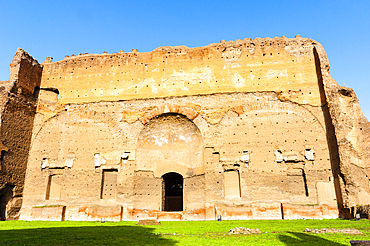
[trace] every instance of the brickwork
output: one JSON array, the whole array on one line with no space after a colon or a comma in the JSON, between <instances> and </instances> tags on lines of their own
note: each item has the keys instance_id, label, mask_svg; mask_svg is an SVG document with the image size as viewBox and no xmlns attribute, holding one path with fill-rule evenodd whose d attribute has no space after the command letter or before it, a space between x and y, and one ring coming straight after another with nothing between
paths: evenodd
<instances>
[{"instance_id":1,"label":"brickwork","mask_svg":"<svg viewBox=\"0 0 370 246\"><path fill-rule=\"evenodd\" d=\"M137 209L161 210L162 193L161 176L168 172L176 172L184 176L184 210L203 208L205 203L248 204L255 202L273 202L308 204L315 204L320 202L317 195L317 183L333 180L330 163L322 111L318 108L279 100L277 93L235 93L228 95L221 95L178 97L164 100L152 99L134 101L89 103L89 110L92 114L86 114L86 104L65 105L63 111L45 122L33 141L34 145L29 157L29 173L35 173L27 180L34 185L26 187L26 193L33 194L26 200L30 207L42 204L64 205L85 203L94 204L116 203L122 205L131 201L130 205ZM143 116L133 123L122 122L122 115L128 111L138 111L150 116L159 109L181 108L187 104L188 112L200 112L192 121L173 109L155 116L144 125L142 123ZM117 194L115 199L101 199L101 184L105 169L118 169ZM46 182L48 175L56 170L63 175L61 199L45 200ZM224 173L235 169L240 180L232 180L231 184L240 184L240 197L229 197L225 194ZM278 149L284 155L292 154L297 156L294 161L277 162L275 153ZM224 113L217 124L207 122L210 110ZM315 161L310 161L305 158L305 148L313 148L315 152ZM248 163L240 161L243 151L250 152L250 159ZM74 156L72 168L65 167L68 156ZM100 167L95 166L94 154L98 153L101 160ZM41 169L42 159L47 159L49 167ZM235 107L244 109L239 115L233 111ZM127 161L121 158L124 152L128 153ZM205 186L214 191L206 192ZM204 151L206 145L212 151ZM151 109L150 105L156 105L156 109ZM208 157L211 162L203 162ZM335 194L330 199L335 202ZM214 159L213 154L217 153L218 157ZM233 192L233 187L227 188Z\"/></svg>"},{"instance_id":2,"label":"brickwork","mask_svg":"<svg viewBox=\"0 0 370 246\"><path fill-rule=\"evenodd\" d=\"M159 219L164 220L214 220L220 215L226 219L282 219L350 217L350 208L359 203L370 204L370 184L367 178L369 167L369 123L362 115L354 94L350 89L339 87L329 75L327 58L320 44L313 40L297 37L293 39L281 38L249 39L226 42L196 48L178 47L161 47L151 52L141 53L137 52L108 54L82 54L54 62L49 57L42 65L42 75L35 118L21 126L32 143L31 149L21 149L28 157L21 219L70 220L96 220L102 217L111 220ZM25 80L20 88L28 93L39 86ZM25 66L27 77L38 78L30 67ZM169 210L171 201L176 202L176 212Z\"/></svg>"},{"instance_id":3,"label":"brickwork","mask_svg":"<svg viewBox=\"0 0 370 246\"><path fill-rule=\"evenodd\" d=\"M299 38L293 40L285 38L276 38L274 39L248 39L231 42L224 42L197 48L188 48L184 46L174 47L161 47L151 52L143 53L136 52L94 55L86 54L68 57L61 61L53 62L49 58L43 63L44 67L42 79L43 88L59 88L61 104L103 101L116 101L121 100L154 98L219 93L270 91L280 92L282 97L302 104L320 105L320 98L317 81L314 55L312 51L313 46L316 42L312 40Z\"/></svg>"},{"instance_id":4,"label":"brickwork","mask_svg":"<svg viewBox=\"0 0 370 246\"><path fill-rule=\"evenodd\" d=\"M32 57L22 50L18 49L11 64L11 71L10 80L1 82L0 87L0 113L1 117L0 134L0 147L1 151L0 164L0 220L19 218L19 213L22 203L25 174L27 165L28 155L30 150L33 122L36 112L36 99L40 83L42 68Z\"/></svg>"}]
</instances>

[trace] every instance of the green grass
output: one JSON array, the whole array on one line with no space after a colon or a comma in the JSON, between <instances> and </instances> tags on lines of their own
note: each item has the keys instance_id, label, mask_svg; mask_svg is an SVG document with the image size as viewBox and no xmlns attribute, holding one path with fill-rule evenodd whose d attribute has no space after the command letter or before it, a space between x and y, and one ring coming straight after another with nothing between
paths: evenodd
<instances>
[{"instance_id":1,"label":"green grass","mask_svg":"<svg viewBox=\"0 0 370 246\"><path fill-rule=\"evenodd\" d=\"M0 221L0 245L88 245L92 246L99 245L311 245L350 245L350 240L370 240L370 221L366 220L357 221L345 220L251 220L247 221L162 221L160 225L141 226L129 221L123 222L78 222L66 221L62 222L24 221ZM351 228L361 230L363 235L334 234L336 233L321 234L305 233L304 228L316 229L329 228L339 229L344 228ZM258 228L265 233L250 235L229 235L228 230L236 227Z\"/></svg>"}]
</instances>

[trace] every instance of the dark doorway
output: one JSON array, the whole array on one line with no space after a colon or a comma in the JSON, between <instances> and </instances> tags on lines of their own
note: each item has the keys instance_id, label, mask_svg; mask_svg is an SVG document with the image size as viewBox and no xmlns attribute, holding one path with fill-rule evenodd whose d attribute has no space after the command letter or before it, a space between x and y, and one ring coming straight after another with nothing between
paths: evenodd
<instances>
[{"instance_id":1,"label":"dark doorway","mask_svg":"<svg viewBox=\"0 0 370 246\"><path fill-rule=\"evenodd\" d=\"M0 190L0 221L4 221L7 220L8 216L9 215L10 215L12 211L7 208L7 206L9 202L13 197L13 190L14 186L10 186L6 185L3 189Z\"/></svg>"},{"instance_id":2,"label":"dark doorway","mask_svg":"<svg viewBox=\"0 0 370 246\"><path fill-rule=\"evenodd\" d=\"M162 176L163 180L163 203L162 201L163 207L163 211L183 211L183 176L177 173L172 172L166 174Z\"/></svg>"}]
</instances>

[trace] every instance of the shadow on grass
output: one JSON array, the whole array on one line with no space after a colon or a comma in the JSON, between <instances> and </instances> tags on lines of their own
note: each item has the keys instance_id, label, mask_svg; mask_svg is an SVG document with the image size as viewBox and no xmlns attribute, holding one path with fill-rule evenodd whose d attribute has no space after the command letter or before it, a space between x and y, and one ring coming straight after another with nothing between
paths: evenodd
<instances>
[{"instance_id":1,"label":"shadow on grass","mask_svg":"<svg viewBox=\"0 0 370 246\"><path fill-rule=\"evenodd\" d=\"M323 246L321 245L336 246L345 246L346 244L337 243L326 239L324 239L316 235L309 234L305 233L294 232L290 232L291 235L284 234L278 236L279 240L287 245L310 245L310 246L314 245L318 245Z\"/></svg>"},{"instance_id":2,"label":"shadow on grass","mask_svg":"<svg viewBox=\"0 0 370 246\"><path fill-rule=\"evenodd\" d=\"M175 245L177 241L168 238L164 238L160 235L153 234L153 228L138 226L128 226L97 226L75 227L59 227L47 228L27 229L5 230L0 230L0 245L88 245L90 246L101 245Z\"/></svg>"}]
</instances>

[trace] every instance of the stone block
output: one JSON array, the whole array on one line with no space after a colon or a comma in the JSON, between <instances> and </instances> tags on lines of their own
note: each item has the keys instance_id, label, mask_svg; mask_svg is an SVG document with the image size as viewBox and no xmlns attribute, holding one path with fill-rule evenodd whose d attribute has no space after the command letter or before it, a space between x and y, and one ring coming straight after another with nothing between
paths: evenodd
<instances>
[{"instance_id":1,"label":"stone block","mask_svg":"<svg viewBox=\"0 0 370 246\"><path fill-rule=\"evenodd\" d=\"M157 215L157 220L162 221L173 221L182 220L183 217L182 212L158 212Z\"/></svg>"},{"instance_id":2,"label":"stone block","mask_svg":"<svg viewBox=\"0 0 370 246\"><path fill-rule=\"evenodd\" d=\"M299 205L287 204L283 204L283 213L284 219L327 219L338 218L338 209L335 207L331 207L327 205Z\"/></svg>"},{"instance_id":3,"label":"stone block","mask_svg":"<svg viewBox=\"0 0 370 246\"><path fill-rule=\"evenodd\" d=\"M30 217L29 219L36 220L55 221L60 221L64 220L65 206L59 205L61 206L51 206L39 207L35 207L31 208L31 212ZM23 217L22 219L28 219Z\"/></svg>"},{"instance_id":4,"label":"stone block","mask_svg":"<svg viewBox=\"0 0 370 246\"><path fill-rule=\"evenodd\" d=\"M216 216L221 215L223 219L227 220L242 219L248 220L251 219L281 219L282 217L281 212L280 203L253 203L248 206L237 206L217 205L215 206Z\"/></svg>"},{"instance_id":5,"label":"stone block","mask_svg":"<svg viewBox=\"0 0 370 246\"><path fill-rule=\"evenodd\" d=\"M120 221L122 217L122 207L119 205L90 205L84 206L70 205L66 207L66 209L65 220L76 221L82 220L83 221L96 221L102 219L100 218L105 218L106 221Z\"/></svg>"}]
</instances>

